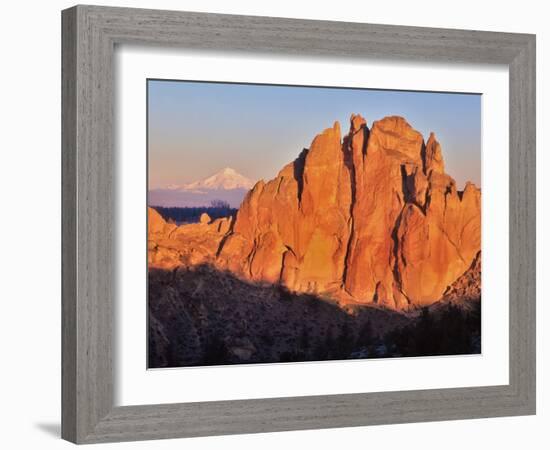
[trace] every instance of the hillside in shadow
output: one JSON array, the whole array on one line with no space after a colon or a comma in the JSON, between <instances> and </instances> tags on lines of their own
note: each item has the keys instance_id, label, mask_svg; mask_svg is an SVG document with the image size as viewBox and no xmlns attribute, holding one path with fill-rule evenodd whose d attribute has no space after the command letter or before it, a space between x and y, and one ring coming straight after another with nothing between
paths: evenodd
<instances>
[{"instance_id":1,"label":"hillside in shadow","mask_svg":"<svg viewBox=\"0 0 550 450\"><path fill-rule=\"evenodd\" d=\"M437 308L426 308L407 314L374 306L348 305L344 308L329 299L306 293L294 293L277 284L257 283L241 279L230 273L205 264L186 268L182 267L173 270L150 269L148 279L148 368L258 363L290 362L429 355L440 355L480 353L480 326L479 301L470 302L467 309L453 304L438 304Z\"/></svg>"}]
</instances>

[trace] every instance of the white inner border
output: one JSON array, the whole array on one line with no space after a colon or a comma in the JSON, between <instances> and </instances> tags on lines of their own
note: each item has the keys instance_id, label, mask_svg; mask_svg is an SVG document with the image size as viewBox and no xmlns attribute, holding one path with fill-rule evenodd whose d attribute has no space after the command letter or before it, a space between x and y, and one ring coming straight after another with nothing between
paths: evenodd
<instances>
[{"instance_id":1,"label":"white inner border","mask_svg":"<svg viewBox=\"0 0 550 450\"><path fill-rule=\"evenodd\" d=\"M121 46L115 50L116 84L116 196L118 203L116 210L115 253L117 259L114 368L116 405L146 404L367 392L495 385L508 384L508 220L508 152L508 72L507 67L377 61L357 61L208 53L158 49L147 47ZM146 78L357 87L482 93L482 253L483 257L482 338L482 355L274 364L266 364L156 370L146 370Z\"/></svg>"}]
</instances>

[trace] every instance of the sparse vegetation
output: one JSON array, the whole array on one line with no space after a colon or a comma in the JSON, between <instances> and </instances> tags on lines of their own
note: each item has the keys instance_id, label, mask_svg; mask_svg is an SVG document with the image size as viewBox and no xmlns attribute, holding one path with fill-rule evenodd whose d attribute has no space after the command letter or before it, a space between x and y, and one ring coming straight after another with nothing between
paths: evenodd
<instances>
[{"instance_id":1,"label":"sparse vegetation","mask_svg":"<svg viewBox=\"0 0 550 450\"><path fill-rule=\"evenodd\" d=\"M450 304L439 311L433 311L428 308L423 308L419 318L406 326L389 333L384 340L391 346L392 352L404 356L417 356L448 355L480 353L481 317L480 302L474 302L472 310L465 310L455 305Z\"/></svg>"},{"instance_id":2,"label":"sparse vegetation","mask_svg":"<svg viewBox=\"0 0 550 450\"><path fill-rule=\"evenodd\" d=\"M310 294L294 293L283 287L258 284L240 279L231 273L219 271L207 265L172 271L154 269L149 272L149 302L150 326L149 367L167 367L272 362L287 362L428 355L468 354L480 352L480 302L472 302L467 309L449 303L424 309L415 315L405 315L398 312L367 306L359 307L352 315L335 304Z\"/></svg>"}]
</instances>

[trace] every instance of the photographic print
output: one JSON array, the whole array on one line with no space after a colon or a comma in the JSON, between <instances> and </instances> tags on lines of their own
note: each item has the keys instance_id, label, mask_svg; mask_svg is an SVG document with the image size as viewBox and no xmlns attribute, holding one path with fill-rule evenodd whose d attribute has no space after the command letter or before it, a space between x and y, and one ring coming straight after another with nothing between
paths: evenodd
<instances>
[{"instance_id":1,"label":"photographic print","mask_svg":"<svg viewBox=\"0 0 550 450\"><path fill-rule=\"evenodd\" d=\"M481 94L347 88L225 83L151 79L147 81L147 154L148 368L477 354L481 354Z\"/></svg>"}]
</instances>

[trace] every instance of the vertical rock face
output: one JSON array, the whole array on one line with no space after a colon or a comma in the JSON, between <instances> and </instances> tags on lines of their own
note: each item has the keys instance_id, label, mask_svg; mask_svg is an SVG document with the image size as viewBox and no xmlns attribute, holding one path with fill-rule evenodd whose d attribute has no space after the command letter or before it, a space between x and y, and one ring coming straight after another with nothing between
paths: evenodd
<instances>
[{"instance_id":1,"label":"vertical rock face","mask_svg":"<svg viewBox=\"0 0 550 450\"><path fill-rule=\"evenodd\" d=\"M349 132L342 138L339 123L335 124L314 138L309 149L304 149L297 159L283 168L273 180L258 182L247 194L233 223L215 227L206 220L192 226L203 226L216 248L202 259L221 269L228 270L243 278L260 282L280 283L292 290L325 294L344 302L373 303L394 309L406 309L430 304L440 299L447 288L470 267L480 250L481 191L469 182L462 193L457 191L455 182L445 171L442 150L433 132L427 141L401 117L388 117L373 123L369 130L366 120L358 115L351 115ZM150 233L167 227L154 216L150 221ZM181 238L191 233L176 231L186 225L170 232L180 238L180 245L187 245Z\"/></svg>"},{"instance_id":2,"label":"vertical rock face","mask_svg":"<svg viewBox=\"0 0 550 450\"><path fill-rule=\"evenodd\" d=\"M350 231L350 212L352 197L350 172L342 144L339 124L335 123L333 127L327 129L313 140L309 150L304 150L297 160L283 168L276 178L267 183L259 182L246 197L238 213L233 231L222 248L219 257L220 264L254 280L277 282L281 281L293 290L321 292L340 289L345 268L345 260Z\"/></svg>"},{"instance_id":3,"label":"vertical rock face","mask_svg":"<svg viewBox=\"0 0 550 450\"><path fill-rule=\"evenodd\" d=\"M402 210L407 200L405 196L409 186L415 189L410 196L411 200L416 195L416 183L420 186L423 175L419 174L417 168L422 166L421 153L423 142L422 136L400 117L390 117L373 123L366 143L359 147L352 142L351 151L354 157L356 198L352 209L353 231L347 263L348 270L344 285L345 289L356 301L377 303L391 307L404 307L407 302L401 291L399 283L395 276L396 232Z\"/></svg>"}]
</instances>

